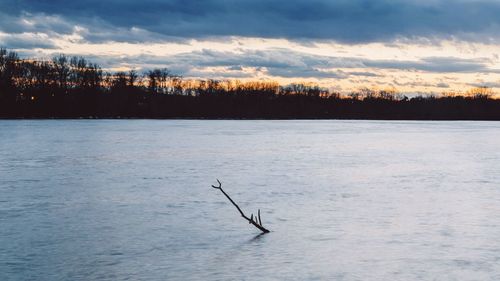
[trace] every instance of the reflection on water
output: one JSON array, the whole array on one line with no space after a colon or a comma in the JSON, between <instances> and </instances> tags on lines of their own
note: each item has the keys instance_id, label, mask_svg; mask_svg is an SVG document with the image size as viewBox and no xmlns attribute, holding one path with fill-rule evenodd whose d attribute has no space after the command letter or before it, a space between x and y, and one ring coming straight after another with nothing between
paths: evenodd
<instances>
[{"instance_id":1,"label":"reflection on water","mask_svg":"<svg viewBox=\"0 0 500 281\"><path fill-rule=\"evenodd\" d=\"M68 121L0 121L0 280L444 280L500 280L500 190L497 184L500 180L500 122L268 121L171 121L136 120L120 121L100 120ZM209 186L220 178L225 189L247 214L261 208L263 225L273 231L264 235L247 223L221 194Z\"/></svg>"}]
</instances>

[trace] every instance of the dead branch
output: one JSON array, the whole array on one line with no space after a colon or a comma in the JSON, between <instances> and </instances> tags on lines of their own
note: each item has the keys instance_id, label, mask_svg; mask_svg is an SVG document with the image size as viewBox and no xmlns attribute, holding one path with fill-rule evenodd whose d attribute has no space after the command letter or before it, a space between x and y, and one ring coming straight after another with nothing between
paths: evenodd
<instances>
[{"instance_id":1,"label":"dead branch","mask_svg":"<svg viewBox=\"0 0 500 281\"><path fill-rule=\"evenodd\" d=\"M271 232L267 229L263 227L260 215L260 208L258 211L258 216L256 216L254 221L254 216L252 213L250 218L247 217L239 207L229 196L222 188L221 182L217 179L219 186L216 186L212 185L213 188L216 189L220 190L236 208L244 219L246 220L264 233L268 233Z\"/></svg>"}]
</instances>

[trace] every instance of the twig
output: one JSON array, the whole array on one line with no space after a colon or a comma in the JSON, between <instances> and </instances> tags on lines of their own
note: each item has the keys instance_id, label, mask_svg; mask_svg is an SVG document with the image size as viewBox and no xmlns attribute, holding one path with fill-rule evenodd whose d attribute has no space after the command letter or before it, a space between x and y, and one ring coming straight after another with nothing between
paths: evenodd
<instances>
[{"instance_id":1,"label":"twig","mask_svg":"<svg viewBox=\"0 0 500 281\"><path fill-rule=\"evenodd\" d=\"M255 217L255 221L254 222L254 217L252 213L250 218L247 217L239 207L229 196L222 188L222 186L221 182L217 179L219 186L216 186L212 185L213 188L216 189L220 190L236 208L244 219L248 221L248 222L256 227L264 233L269 233L270 231L262 226L262 224L260 216L260 208L258 211L258 216Z\"/></svg>"}]
</instances>

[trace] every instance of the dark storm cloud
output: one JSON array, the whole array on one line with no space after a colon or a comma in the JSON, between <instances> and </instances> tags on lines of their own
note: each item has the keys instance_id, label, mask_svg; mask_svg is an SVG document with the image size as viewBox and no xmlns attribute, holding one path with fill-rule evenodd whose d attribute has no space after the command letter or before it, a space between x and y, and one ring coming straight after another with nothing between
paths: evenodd
<instances>
[{"instance_id":1,"label":"dark storm cloud","mask_svg":"<svg viewBox=\"0 0 500 281\"><path fill-rule=\"evenodd\" d=\"M70 34L74 31L74 26L69 20L64 17L59 15L35 14L20 12L9 14L2 10L0 10L0 31L13 34L30 32L35 33L59 34L59 35L66 34ZM3 6L2 0L0 0L0 7Z\"/></svg>"},{"instance_id":2,"label":"dark storm cloud","mask_svg":"<svg viewBox=\"0 0 500 281\"><path fill-rule=\"evenodd\" d=\"M274 38L330 40L350 43L371 42L375 41L386 42L398 38L436 37L441 38L457 37L472 40L498 40L497 29L500 23L500 2L489 0L418 0L298 0L294 1L282 0L188 0L106 0L69 1L65 0L0 0L3 15L20 16L24 13L62 17L68 22L86 27L92 30L98 30L104 26L125 30L135 27L145 31L172 37L197 38L211 36L245 36ZM48 26L39 26L30 28L51 29L56 32L68 32L67 26L55 24ZM20 29L13 21L1 21L0 30L6 31ZM92 41L100 38L88 36Z\"/></svg>"}]
</instances>

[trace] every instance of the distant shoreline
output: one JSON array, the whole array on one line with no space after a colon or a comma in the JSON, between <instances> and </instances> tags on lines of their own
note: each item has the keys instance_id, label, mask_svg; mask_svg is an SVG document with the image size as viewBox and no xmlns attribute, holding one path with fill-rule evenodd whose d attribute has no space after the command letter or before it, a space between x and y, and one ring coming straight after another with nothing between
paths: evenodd
<instances>
[{"instance_id":1,"label":"distant shoreline","mask_svg":"<svg viewBox=\"0 0 500 281\"><path fill-rule=\"evenodd\" d=\"M298 119L341 120L500 120L500 99L495 99L496 94L490 88L474 88L465 92L445 93L438 96L431 95L408 97L394 89L381 90L364 88L346 95L310 84L294 83L284 86L272 81L255 81L243 82L236 80L186 80L163 69L156 69L140 74L132 70L128 72L104 73L99 66L81 57L58 56L49 61L20 59L17 53L0 48L0 118L9 119L167 119L288 120Z\"/></svg>"},{"instance_id":2,"label":"distant shoreline","mask_svg":"<svg viewBox=\"0 0 500 281\"><path fill-rule=\"evenodd\" d=\"M459 121L483 122L487 121L496 122L500 121L500 119L374 119L352 118L165 118L119 117L63 117L42 117L38 118L22 117L7 118L1 117L0 121L22 121L61 120L71 120L75 121L80 120L159 120L157 121L165 120L208 121L406 121L410 122L415 121L442 122L440 121L447 122Z\"/></svg>"},{"instance_id":3,"label":"distant shoreline","mask_svg":"<svg viewBox=\"0 0 500 281\"><path fill-rule=\"evenodd\" d=\"M195 96L135 93L131 95L135 97L125 104L121 99L130 95L100 93L96 95L88 94L52 98L48 95L43 98L18 100L9 104L0 102L0 119L185 119L208 120L366 120L389 120L484 121L500 121L500 100L482 97L421 97L404 100L392 100L384 98L369 98L359 99L322 97L301 95L275 95L262 97L259 93L236 95L229 95L225 93Z\"/></svg>"}]
</instances>

